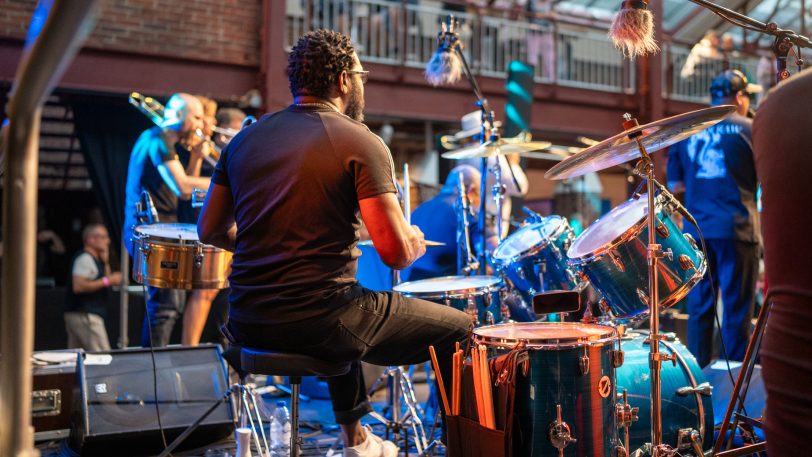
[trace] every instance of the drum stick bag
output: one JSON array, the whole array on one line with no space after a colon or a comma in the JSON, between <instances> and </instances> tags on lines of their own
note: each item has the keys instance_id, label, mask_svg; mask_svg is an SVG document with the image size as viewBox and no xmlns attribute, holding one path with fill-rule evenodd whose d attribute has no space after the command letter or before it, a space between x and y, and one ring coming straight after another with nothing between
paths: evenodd
<instances>
[{"instance_id":1,"label":"drum stick bag","mask_svg":"<svg viewBox=\"0 0 812 457\"><path fill-rule=\"evenodd\" d=\"M511 437L513 428L514 405L517 370L527 366L527 352L522 343L510 352L489 360L494 407L494 414L496 430L480 425L475 400L473 373L470 359L465 361L463 369L461 401L459 416L447 415L447 449L449 457L512 457Z\"/></svg>"}]
</instances>

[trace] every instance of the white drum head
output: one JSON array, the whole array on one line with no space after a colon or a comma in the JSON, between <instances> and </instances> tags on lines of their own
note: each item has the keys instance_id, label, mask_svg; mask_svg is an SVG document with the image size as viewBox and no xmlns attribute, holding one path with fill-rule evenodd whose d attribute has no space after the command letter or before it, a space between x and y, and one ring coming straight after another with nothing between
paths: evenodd
<instances>
[{"instance_id":1,"label":"white drum head","mask_svg":"<svg viewBox=\"0 0 812 457\"><path fill-rule=\"evenodd\" d=\"M586 229L574 242L566 254L572 259L580 258L595 252L619 237L647 216L647 194L642 194L639 199L626 201L597 220Z\"/></svg>"},{"instance_id":2,"label":"white drum head","mask_svg":"<svg viewBox=\"0 0 812 457\"><path fill-rule=\"evenodd\" d=\"M192 224L174 223L161 223L159 224L143 225L135 228L136 235L141 237L160 238L172 241L199 241L196 225Z\"/></svg>"},{"instance_id":3,"label":"white drum head","mask_svg":"<svg viewBox=\"0 0 812 457\"><path fill-rule=\"evenodd\" d=\"M474 339L482 344L505 345L511 346L524 341L530 346L540 346L592 342L614 337L616 331L611 327L593 324L532 322L530 323L511 323L482 327L474 329Z\"/></svg>"},{"instance_id":4,"label":"white drum head","mask_svg":"<svg viewBox=\"0 0 812 457\"><path fill-rule=\"evenodd\" d=\"M544 218L542 221L522 227L507 238L494 250L493 257L498 261L507 261L517 256L521 255L530 249L536 246L544 243L558 230L562 223L562 218L559 216L550 216Z\"/></svg>"},{"instance_id":5,"label":"white drum head","mask_svg":"<svg viewBox=\"0 0 812 457\"><path fill-rule=\"evenodd\" d=\"M481 275L479 276L448 276L407 282L396 285L393 290L410 296L421 297L432 297L445 296L475 293L477 291L486 291L496 286L500 283L500 278L493 276L489 276Z\"/></svg>"}]
</instances>

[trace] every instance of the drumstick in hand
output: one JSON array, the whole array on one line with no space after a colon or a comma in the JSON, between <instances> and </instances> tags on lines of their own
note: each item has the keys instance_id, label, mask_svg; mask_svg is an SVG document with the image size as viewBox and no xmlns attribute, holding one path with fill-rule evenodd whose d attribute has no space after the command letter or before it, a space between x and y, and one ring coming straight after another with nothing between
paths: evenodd
<instances>
[{"instance_id":1,"label":"drumstick in hand","mask_svg":"<svg viewBox=\"0 0 812 457\"><path fill-rule=\"evenodd\" d=\"M434 370L441 396L444 409L446 415L450 415L450 410L448 401L441 373L439 369L439 365L437 359L435 350L433 345L429 345L429 350Z\"/></svg>"}]
</instances>

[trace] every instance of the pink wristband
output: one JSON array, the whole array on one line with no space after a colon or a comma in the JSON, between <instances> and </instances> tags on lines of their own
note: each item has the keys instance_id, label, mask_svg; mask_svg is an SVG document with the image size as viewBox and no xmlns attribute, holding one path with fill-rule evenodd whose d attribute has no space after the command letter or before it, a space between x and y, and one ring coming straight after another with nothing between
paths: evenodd
<instances>
[{"instance_id":1,"label":"pink wristband","mask_svg":"<svg viewBox=\"0 0 812 457\"><path fill-rule=\"evenodd\" d=\"M110 285L110 281L108 277L106 276L105 275L102 279L102 281L105 287L109 287Z\"/></svg>"}]
</instances>

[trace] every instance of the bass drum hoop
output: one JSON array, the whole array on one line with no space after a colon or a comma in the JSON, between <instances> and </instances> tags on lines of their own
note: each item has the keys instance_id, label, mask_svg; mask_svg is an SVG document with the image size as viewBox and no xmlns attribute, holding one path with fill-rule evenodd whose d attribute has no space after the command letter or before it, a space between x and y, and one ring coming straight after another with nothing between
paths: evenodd
<instances>
[{"instance_id":1,"label":"bass drum hoop","mask_svg":"<svg viewBox=\"0 0 812 457\"><path fill-rule=\"evenodd\" d=\"M524 338L507 338L483 335L482 333L486 332L490 329L498 328L502 326L515 324L500 324L475 328L472 334L472 338L476 344L482 344L488 346L492 346L509 349L513 348L520 343L524 343L527 350L558 350L585 347L600 347L610 344L614 344L617 340L615 329L607 326L607 333L601 335L597 338L592 339L585 337L551 338L538 339ZM567 328L558 324L544 323L545 326L554 325L559 328ZM579 325L590 325L588 324L576 324Z\"/></svg>"},{"instance_id":2,"label":"bass drum hoop","mask_svg":"<svg viewBox=\"0 0 812 457\"><path fill-rule=\"evenodd\" d=\"M614 239L593 251L582 256L574 258L570 257L569 263L574 266L580 266L588 264L598 260L617 247L630 241L638 237L643 230L647 228L648 224L648 216L644 216L620 235ZM655 199L655 213L658 218L665 212L672 213L671 209L667 207L661 195L657 195Z\"/></svg>"},{"instance_id":3,"label":"bass drum hoop","mask_svg":"<svg viewBox=\"0 0 812 457\"><path fill-rule=\"evenodd\" d=\"M499 264L500 267L504 267L514 263L536 255L542 251L550 245L552 241L558 239L565 231L568 226L568 220L562 216L553 215L544 218L559 218L559 225L551 234L547 235L545 241L533 245L520 253L508 258L500 258L495 255L499 248L497 247L493 257L494 261ZM510 238L508 236L503 242Z\"/></svg>"}]
</instances>

